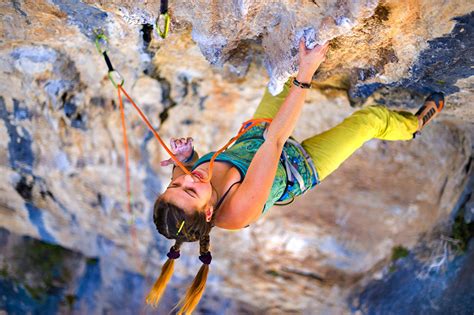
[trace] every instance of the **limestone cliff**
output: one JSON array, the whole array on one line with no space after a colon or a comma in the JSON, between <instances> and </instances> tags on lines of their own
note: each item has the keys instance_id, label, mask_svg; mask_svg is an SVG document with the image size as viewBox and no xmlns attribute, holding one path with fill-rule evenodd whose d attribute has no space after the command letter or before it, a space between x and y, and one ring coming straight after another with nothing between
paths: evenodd
<instances>
[{"instance_id":1,"label":"limestone cliff","mask_svg":"<svg viewBox=\"0 0 474 315\"><path fill-rule=\"evenodd\" d=\"M95 31L104 31L109 39L108 51L114 65L125 78L125 86L163 137L193 136L198 152L205 153L222 146L254 112L267 84L272 93L278 93L285 81L296 71L297 43L304 33L308 46L331 40L328 58L314 77L314 84L294 137L300 140L328 129L361 106L381 103L396 109L416 110L429 91L443 91L448 104L441 118L427 128L419 138L408 142L370 141L316 189L287 207L274 208L252 227L236 232L214 231L212 241L214 258L207 291L198 311L208 314L237 313L279 314L293 313L322 314L399 312L408 308L390 308L402 297L397 295L407 274L419 275L431 258L419 258L423 249L450 235L451 225L460 208L470 211L465 205L472 193L472 141L474 133L473 60L474 2L457 0L273 1L170 1L171 33L164 41L155 35L152 27L159 12L159 2L125 1L53 0L11 1L0 3L0 248L0 309L13 314L31 311L95 313L136 313L143 309L142 298L155 278L171 243L158 235L152 223L152 204L170 177L170 170L158 167L166 155L129 104L125 103L131 158L134 218L126 210L124 155L116 91L108 80L106 65L94 46ZM441 312L450 308L448 299L431 305L425 293L430 284L441 279L447 285L432 294L433 299L445 293L462 302L454 287L469 288L470 277L456 278L457 272L468 275L473 261L472 245L465 256L447 255L444 267L415 283L412 300L421 312ZM182 294L199 267L197 244L186 245L171 285L158 312L169 311ZM392 251L399 245L410 250L410 255L397 265L400 270L390 273ZM129 235L133 218L138 232L138 242ZM472 312L474 307L471 299L458 314ZM377 299L377 291L388 292L389 300ZM457 245L456 241L441 241L441 247ZM38 265L38 257L53 257ZM45 272L58 267L58 273Z\"/></svg>"}]
</instances>

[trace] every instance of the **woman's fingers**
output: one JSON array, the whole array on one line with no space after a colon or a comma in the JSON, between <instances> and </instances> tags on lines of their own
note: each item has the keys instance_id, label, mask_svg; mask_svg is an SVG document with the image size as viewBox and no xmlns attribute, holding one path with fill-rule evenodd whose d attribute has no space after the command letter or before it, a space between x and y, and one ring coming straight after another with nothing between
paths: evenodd
<instances>
[{"instance_id":1,"label":"woman's fingers","mask_svg":"<svg viewBox=\"0 0 474 315\"><path fill-rule=\"evenodd\" d=\"M328 43L326 42L325 44L321 45L317 45L314 49L315 53L320 53L318 54L324 55L327 51L328 47Z\"/></svg>"},{"instance_id":2,"label":"woman's fingers","mask_svg":"<svg viewBox=\"0 0 474 315\"><path fill-rule=\"evenodd\" d=\"M192 146L193 138L191 137L183 138L185 137L181 138L171 138L170 141L170 147L171 151L177 158L181 160L184 159L183 155L188 153L191 150L192 153ZM174 160L171 158L160 162L161 167L162 166L166 166L174 163Z\"/></svg>"},{"instance_id":3,"label":"woman's fingers","mask_svg":"<svg viewBox=\"0 0 474 315\"><path fill-rule=\"evenodd\" d=\"M323 47L323 54L325 55L329 49L329 42L326 42Z\"/></svg>"},{"instance_id":4,"label":"woman's fingers","mask_svg":"<svg viewBox=\"0 0 474 315\"><path fill-rule=\"evenodd\" d=\"M184 138L179 138L178 140L177 138L175 142L177 147L178 147L182 146L186 144L186 139Z\"/></svg>"},{"instance_id":5,"label":"woman's fingers","mask_svg":"<svg viewBox=\"0 0 474 315\"><path fill-rule=\"evenodd\" d=\"M174 161L170 158L171 159L164 160L160 162L160 166L167 166L173 163Z\"/></svg>"},{"instance_id":6,"label":"woman's fingers","mask_svg":"<svg viewBox=\"0 0 474 315\"><path fill-rule=\"evenodd\" d=\"M180 147L192 144L193 140L193 138L191 137L183 138L185 137L177 139L175 138L171 138L170 141L170 146L173 151L179 148Z\"/></svg>"},{"instance_id":7,"label":"woman's fingers","mask_svg":"<svg viewBox=\"0 0 474 315\"><path fill-rule=\"evenodd\" d=\"M306 52L306 46L304 37L302 37L299 43L299 50L301 54L302 52L302 54Z\"/></svg>"},{"instance_id":8,"label":"woman's fingers","mask_svg":"<svg viewBox=\"0 0 474 315\"><path fill-rule=\"evenodd\" d=\"M311 58L311 59L316 58L323 58L327 52L329 47L329 43L327 42L321 45L317 45L312 49L307 49L305 43L304 38L302 38L300 42L300 51L301 57L305 57L307 56Z\"/></svg>"},{"instance_id":9,"label":"woman's fingers","mask_svg":"<svg viewBox=\"0 0 474 315\"><path fill-rule=\"evenodd\" d=\"M306 43L304 37L301 37L300 44L300 54L303 56L307 54L309 50L309 49L306 48Z\"/></svg>"},{"instance_id":10,"label":"woman's fingers","mask_svg":"<svg viewBox=\"0 0 474 315\"><path fill-rule=\"evenodd\" d=\"M171 151L174 152L175 152L176 148L176 140L175 138L171 138L170 143Z\"/></svg>"},{"instance_id":11,"label":"woman's fingers","mask_svg":"<svg viewBox=\"0 0 474 315\"><path fill-rule=\"evenodd\" d=\"M327 53L328 49L329 46L327 42L323 45L318 45L318 46L314 48L314 53L312 50L311 54L321 63L324 61L326 53Z\"/></svg>"}]
</instances>

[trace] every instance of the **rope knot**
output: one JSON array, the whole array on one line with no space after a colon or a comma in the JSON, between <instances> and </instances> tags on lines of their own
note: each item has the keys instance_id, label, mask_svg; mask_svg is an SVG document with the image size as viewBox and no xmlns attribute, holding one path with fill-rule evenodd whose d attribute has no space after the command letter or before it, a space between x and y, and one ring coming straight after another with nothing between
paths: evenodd
<instances>
[{"instance_id":1,"label":"rope knot","mask_svg":"<svg viewBox=\"0 0 474 315\"><path fill-rule=\"evenodd\" d=\"M199 260L204 264L208 265L210 264L212 260L212 256L210 251L208 252L207 252L199 256Z\"/></svg>"},{"instance_id":2,"label":"rope knot","mask_svg":"<svg viewBox=\"0 0 474 315\"><path fill-rule=\"evenodd\" d=\"M167 257L170 259L178 259L180 256L180 252L179 250L175 250L174 246L172 246L167 254Z\"/></svg>"}]
</instances>

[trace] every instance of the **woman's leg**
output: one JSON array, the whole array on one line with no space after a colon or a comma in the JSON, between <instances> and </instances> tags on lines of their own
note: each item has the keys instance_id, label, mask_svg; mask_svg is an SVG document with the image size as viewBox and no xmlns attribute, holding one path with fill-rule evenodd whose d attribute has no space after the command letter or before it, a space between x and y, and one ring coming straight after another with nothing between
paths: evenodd
<instances>
[{"instance_id":1,"label":"woman's leg","mask_svg":"<svg viewBox=\"0 0 474 315\"><path fill-rule=\"evenodd\" d=\"M265 89L264 95L253 117L254 118L274 118L278 111L280 107L286 98L289 92L291 85L291 77L285 84L282 92L275 96L272 95L268 90L268 88Z\"/></svg>"},{"instance_id":2,"label":"woman's leg","mask_svg":"<svg viewBox=\"0 0 474 315\"><path fill-rule=\"evenodd\" d=\"M411 140L418 127L418 119L413 113L398 111L393 111L381 106L371 106L355 112L338 125L320 134L307 139L302 142L302 145L312 158L319 175L319 179L322 180L339 167L347 158L367 141L373 138L385 140Z\"/></svg>"}]
</instances>

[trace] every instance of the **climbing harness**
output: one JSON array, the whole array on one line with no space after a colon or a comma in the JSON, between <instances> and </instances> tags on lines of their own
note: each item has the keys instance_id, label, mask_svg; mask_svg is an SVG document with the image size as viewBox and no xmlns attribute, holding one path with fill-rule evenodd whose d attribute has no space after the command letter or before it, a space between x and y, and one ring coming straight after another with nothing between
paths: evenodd
<instances>
[{"instance_id":1,"label":"climbing harness","mask_svg":"<svg viewBox=\"0 0 474 315\"><path fill-rule=\"evenodd\" d=\"M283 206L291 204L295 200L295 195L289 190L289 186L293 186L296 180L298 184L301 192L303 193L312 188L314 186L310 185L307 188L303 178L296 167L293 165L291 160L285 150L282 150L280 161L284 167L287 176L286 181L286 186L285 191L275 205L279 206ZM290 137L287 140L285 144L290 144L296 147L302 154L312 171L314 175L313 182L316 184L320 182L317 176L317 172L312 159L307 152L301 145L299 142ZM287 194L291 195L291 200L287 202L282 201L281 198L285 197ZM263 138L266 140L267 129L263 134Z\"/></svg>"},{"instance_id":2,"label":"climbing harness","mask_svg":"<svg viewBox=\"0 0 474 315\"><path fill-rule=\"evenodd\" d=\"M284 206L292 203L295 199L295 195L289 190L289 186L293 186L296 180L297 184L298 183L301 193L303 193L312 188L314 184L318 184L319 182L316 169L312 159L307 152L301 145L299 142L290 137L286 142L287 143L297 147L310 167L314 175L313 180L313 185L306 186L303 178L297 169L292 163L290 158L283 149L280 159L281 163L284 165L287 176L287 182L285 191L280 198L283 198L287 193L292 196L290 202L284 202L280 200L275 203L275 205L280 206Z\"/></svg>"},{"instance_id":3,"label":"climbing harness","mask_svg":"<svg viewBox=\"0 0 474 315\"><path fill-rule=\"evenodd\" d=\"M170 23L170 17L168 11L168 0L162 0L161 2L160 9L160 13L155 22L155 29L159 36L164 40L167 36L169 31ZM159 24L160 20L163 20L163 31L161 28Z\"/></svg>"},{"instance_id":4,"label":"climbing harness","mask_svg":"<svg viewBox=\"0 0 474 315\"><path fill-rule=\"evenodd\" d=\"M285 151L283 151L284 155L283 155L285 163L284 164L287 170L288 176L288 180L291 182L297 181L299 185L301 192L306 192L311 187L304 187L306 186L302 177L296 168L292 165L290 160L288 156ZM310 167L315 177L316 184L318 181L317 176L317 172L313 162L306 150L302 147L300 143L290 137L286 142L293 145L299 149L303 154L303 156Z\"/></svg>"}]
</instances>

